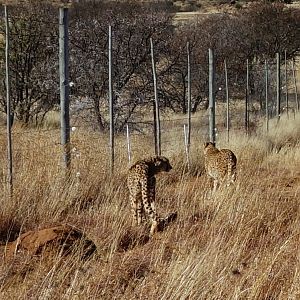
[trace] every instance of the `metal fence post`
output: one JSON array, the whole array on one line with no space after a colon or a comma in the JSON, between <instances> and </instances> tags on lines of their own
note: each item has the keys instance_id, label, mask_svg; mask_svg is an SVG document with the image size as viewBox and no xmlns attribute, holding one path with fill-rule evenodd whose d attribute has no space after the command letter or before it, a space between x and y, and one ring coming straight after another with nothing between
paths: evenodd
<instances>
[{"instance_id":1,"label":"metal fence post","mask_svg":"<svg viewBox=\"0 0 300 300\"><path fill-rule=\"evenodd\" d=\"M276 80L277 84L276 89L277 109L277 123L280 119L281 109L281 81L280 74L281 76L280 63L280 54L278 53L276 53Z\"/></svg>"},{"instance_id":2,"label":"metal fence post","mask_svg":"<svg viewBox=\"0 0 300 300\"><path fill-rule=\"evenodd\" d=\"M269 116L268 99L268 88L269 83L268 74L268 64L266 59L265 62L265 104L266 124L266 130L268 133L269 127Z\"/></svg>"},{"instance_id":3,"label":"metal fence post","mask_svg":"<svg viewBox=\"0 0 300 300\"><path fill-rule=\"evenodd\" d=\"M288 83L287 66L287 52L285 49L285 55L284 59L285 65L285 91L286 108L287 116L289 119L289 105L288 88Z\"/></svg>"},{"instance_id":4,"label":"metal fence post","mask_svg":"<svg viewBox=\"0 0 300 300\"><path fill-rule=\"evenodd\" d=\"M228 84L228 80L227 63L225 58L224 62L225 78L226 100L226 121L227 139L227 143L229 143L229 137L230 123L229 106L229 95Z\"/></svg>"},{"instance_id":5,"label":"metal fence post","mask_svg":"<svg viewBox=\"0 0 300 300\"><path fill-rule=\"evenodd\" d=\"M295 98L296 108L298 112L300 108L298 97L297 86L296 74L295 67L295 63L293 58L292 63L292 68L293 76L294 86Z\"/></svg>"},{"instance_id":6,"label":"metal fence post","mask_svg":"<svg viewBox=\"0 0 300 300\"><path fill-rule=\"evenodd\" d=\"M190 169L190 163L189 152L188 137L187 126L188 125L184 124L184 140L185 150L187 161L187 165L189 171Z\"/></svg>"},{"instance_id":7,"label":"metal fence post","mask_svg":"<svg viewBox=\"0 0 300 300\"><path fill-rule=\"evenodd\" d=\"M68 173L69 171L71 159L70 146L70 129L69 106L69 62L68 39L68 8L62 6L59 10L59 62L60 84L60 95L61 117L61 143L63 150L63 164Z\"/></svg>"},{"instance_id":8,"label":"metal fence post","mask_svg":"<svg viewBox=\"0 0 300 300\"><path fill-rule=\"evenodd\" d=\"M12 135L11 131L12 123L11 112L10 85L9 62L9 23L7 7L8 6L4 5L5 23L5 56L6 78L6 103L7 125L7 146L8 168L8 185L9 195L12 196L13 188L13 169L12 146Z\"/></svg>"},{"instance_id":9,"label":"metal fence post","mask_svg":"<svg viewBox=\"0 0 300 300\"><path fill-rule=\"evenodd\" d=\"M112 29L110 25L109 28L109 43L108 47L109 65L109 106L110 126L110 168L111 174L113 174L114 168L114 99L113 94L112 73Z\"/></svg>"},{"instance_id":10,"label":"metal fence post","mask_svg":"<svg viewBox=\"0 0 300 300\"><path fill-rule=\"evenodd\" d=\"M215 120L215 70L214 57L214 53L212 49L209 49L209 132L210 142L216 143Z\"/></svg>"},{"instance_id":11,"label":"metal fence post","mask_svg":"<svg viewBox=\"0 0 300 300\"><path fill-rule=\"evenodd\" d=\"M245 129L248 135L249 131L249 61L247 58L246 63L246 91L245 108Z\"/></svg>"}]
</instances>

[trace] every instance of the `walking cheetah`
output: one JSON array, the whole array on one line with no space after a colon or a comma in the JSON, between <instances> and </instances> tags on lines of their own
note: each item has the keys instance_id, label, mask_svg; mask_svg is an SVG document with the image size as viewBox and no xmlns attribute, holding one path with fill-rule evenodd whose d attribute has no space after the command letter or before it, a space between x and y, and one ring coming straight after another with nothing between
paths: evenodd
<instances>
[{"instance_id":1,"label":"walking cheetah","mask_svg":"<svg viewBox=\"0 0 300 300\"><path fill-rule=\"evenodd\" d=\"M144 216L146 212L152 223L150 231L150 237L157 231L157 227L159 222L159 218L156 212L154 201L155 201L155 188L156 180L155 175L159 173L164 171L169 172L172 168L169 161L166 157L162 156L156 156L138 161L134 165L130 167L128 174L127 181L128 186L130 195L130 201L133 215L134 219L139 226L144 219Z\"/></svg>"},{"instance_id":2,"label":"walking cheetah","mask_svg":"<svg viewBox=\"0 0 300 300\"><path fill-rule=\"evenodd\" d=\"M227 149L222 149L220 150L216 148L214 143L210 142L205 142L204 147L205 169L208 175L213 178L214 182L213 191L214 193L216 191L218 186L225 181L227 181L227 187L236 180L236 169L237 159L235 155L231 150Z\"/></svg>"}]
</instances>

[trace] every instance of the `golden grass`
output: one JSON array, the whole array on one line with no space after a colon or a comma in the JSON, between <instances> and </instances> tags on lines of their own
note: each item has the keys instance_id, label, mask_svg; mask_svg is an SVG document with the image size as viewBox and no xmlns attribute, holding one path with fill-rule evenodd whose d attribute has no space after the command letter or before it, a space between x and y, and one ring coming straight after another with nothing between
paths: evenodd
<instances>
[{"instance_id":1,"label":"golden grass","mask_svg":"<svg viewBox=\"0 0 300 300\"><path fill-rule=\"evenodd\" d=\"M278 125L271 123L269 133L259 132L248 137L243 133L233 132L228 146L223 132L218 135L218 146L231 148L238 156L238 179L236 185L226 190L220 190L212 197L209 192L209 183L203 172L202 137L197 130L193 131L191 154L191 173L187 172L181 132L172 131L164 133L164 139L174 141L170 150L164 149L163 154L169 157L174 167L171 173L158 175L157 198L157 209L163 217L174 211L178 211L178 219L163 231L147 242L148 226L136 228L132 226L125 177L128 163L124 136L117 136L115 176L109 177L108 138L95 133L78 130L72 133L73 157L71 179L66 183L60 165L59 130L41 131L34 129L20 129L14 131L14 195L9 199L5 180L6 168L6 140L4 135L0 135L1 176L0 205L0 235L2 244L15 239L20 233L54 224L67 223L83 230L97 245L97 255L86 261L80 259L75 252L64 258L58 253L51 261L44 256L30 257L17 256L11 261L0 260L0 299L222 299L298 299L300 295L300 275L299 271L300 247L300 135L299 131L300 115L296 115L296 119L282 119ZM150 136L136 136L132 137L133 161L154 152ZM75 176L80 171L80 178Z\"/></svg>"}]
</instances>

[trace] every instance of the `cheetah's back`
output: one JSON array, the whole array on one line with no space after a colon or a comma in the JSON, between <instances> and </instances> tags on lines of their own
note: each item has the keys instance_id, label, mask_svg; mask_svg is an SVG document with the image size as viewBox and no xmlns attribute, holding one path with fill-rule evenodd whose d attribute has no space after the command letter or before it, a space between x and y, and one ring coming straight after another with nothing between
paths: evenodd
<instances>
[{"instance_id":1,"label":"cheetah's back","mask_svg":"<svg viewBox=\"0 0 300 300\"><path fill-rule=\"evenodd\" d=\"M207 153L205 158L206 162L206 168L209 175L215 179L219 181L224 179L226 175L228 176L228 180L230 181L234 181L236 176L236 169L237 159L233 152L231 150L227 149L222 149L217 151L209 152Z\"/></svg>"}]
</instances>

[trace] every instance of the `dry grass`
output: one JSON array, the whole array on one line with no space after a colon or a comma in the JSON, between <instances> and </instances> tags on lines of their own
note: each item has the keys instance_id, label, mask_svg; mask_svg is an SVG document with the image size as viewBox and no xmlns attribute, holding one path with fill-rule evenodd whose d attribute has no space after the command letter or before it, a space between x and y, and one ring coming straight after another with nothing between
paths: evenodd
<instances>
[{"instance_id":1,"label":"dry grass","mask_svg":"<svg viewBox=\"0 0 300 300\"><path fill-rule=\"evenodd\" d=\"M78 150L74 152L71 180L66 183L59 165L60 161L59 130L43 131L28 129L14 133L15 186L13 198L8 198L5 180L5 165L1 164L0 217L0 241L4 245L25 231L55 224L70 224L84 231L97 244L97 254L87 261L81 260L77 252L63 258L59 253L50 259L44 255L32 257L17 256L13 261L0 261L0 299L223 299L298 299L300 295L300 275L299 271L300 249L300 210L299 206L300 182L300 115L294 120L281 120L280 125L272 124L268 136L263 132L247 137L241 133L234 133L228 146L224 136L219 135L219 146L232 148L238 157L238 180L236 185L227 190L221 190L211 197L209 191L209 182L203 174L202 140L195 137L191 155L191 173L186 172L185 158L182 151L164 151L174 166L172 173L160 175L158 179L157 207L162 216L177 210L179 218L164 231L156 234L153 239L148 240L148 227L132 228L125 181L127 159L124 138L118 136L115 175L111 178L108 171L107 150L107 137L100 137L94 133L75 131L71 139ZM140 147L136 136L134 142L134 160L152 152L151 141L148 137L139 137ZM5 137L0 135L1 162L5 162ZM172 138L182 140L174 131ZM80 178L75 176L80 171Z\"/></svg>"}]
</instances>

